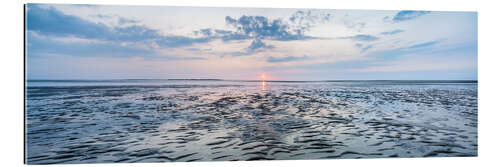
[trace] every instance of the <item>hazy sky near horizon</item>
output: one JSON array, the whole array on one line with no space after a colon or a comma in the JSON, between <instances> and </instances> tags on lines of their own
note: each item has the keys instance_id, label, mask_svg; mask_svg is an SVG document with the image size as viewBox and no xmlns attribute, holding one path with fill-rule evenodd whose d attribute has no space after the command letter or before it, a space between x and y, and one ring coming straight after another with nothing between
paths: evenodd
<instances>
[{"instance_id":1,"label":"hazy sky near horizon","mask_svg":"<svg viewBox=\"0 0 500 167\"><path fill-rule=\"evenodd\" d=\"M271 80L328 80L357 79L361 80L382 79L452 79L477 80L477 12L471 12L348 10L316 9L244 8L182 7L156 6L66 5L38 4L28 4L26 11L26 73L28 79L116 79L199 78L238 79L248 80L261 79L262 75Z\"/></svg>"}]
</instances>

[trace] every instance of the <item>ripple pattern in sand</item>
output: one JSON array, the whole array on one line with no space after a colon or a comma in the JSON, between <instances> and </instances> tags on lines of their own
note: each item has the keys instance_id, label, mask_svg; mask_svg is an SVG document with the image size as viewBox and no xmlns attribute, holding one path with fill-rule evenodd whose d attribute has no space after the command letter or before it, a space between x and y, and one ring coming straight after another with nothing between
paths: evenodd
<instances>
[{"instance_id":1,"label":"ripple pattern in sand","mask_svg":"<svg viewBox=\"0 0 500 167\"><path fill-rule=\"evenodd\" d=\"M318 85L296 84L271 86L266 92L247 85L214 86L148 87L135 86L131 87L116 86L102 87L36 87L28 88L27 115L27 164L88 163L130 162L217 161L295 159L403 157L468 156L477 156L477 85L417 85L403 86L371 85L351 86L322 84Z\"/></svg>"}]
</instances>

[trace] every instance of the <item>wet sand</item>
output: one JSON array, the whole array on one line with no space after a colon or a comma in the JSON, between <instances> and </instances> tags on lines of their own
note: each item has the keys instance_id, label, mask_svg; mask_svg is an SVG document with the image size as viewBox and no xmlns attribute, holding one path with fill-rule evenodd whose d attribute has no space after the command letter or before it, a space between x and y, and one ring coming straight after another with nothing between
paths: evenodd
<instances>
[{"instance_id":1,"label":"wet sand","mask_svg":"<svg viewBox=\"0 0 500 167\"><path fill-rule=\"evenodd\" d=\"M381 83L345 82L277 83L213 81L201 82L193 81L187 84L172 83L163 85L45 86L31 86L27 88L27 105L26 109L27 129L27 164L164 162L267 160L314 159L412 157L434 157L477 156L477 83Z\"/></svg>"}]
</instances>

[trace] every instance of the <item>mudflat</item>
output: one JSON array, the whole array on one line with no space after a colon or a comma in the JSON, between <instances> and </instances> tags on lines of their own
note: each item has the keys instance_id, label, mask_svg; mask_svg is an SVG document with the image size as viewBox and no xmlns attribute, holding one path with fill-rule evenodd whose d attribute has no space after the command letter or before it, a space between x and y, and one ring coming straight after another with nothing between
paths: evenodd
<instances>
[{"instance_id":1,"label":"mudflat","mask_svg":"<svg viewBox=\"0 0 500 167\"><path fill-rule=\"evenodd\" d=\"M196 81L186 81L138 82L79 82L47 84L28 84L26 91L26 152L28 164L89 163L140 162L273 160L406 157L477 156L477 83L473 82L377 81L335 82L290 82Z\"/></svg>"}]
</instances>

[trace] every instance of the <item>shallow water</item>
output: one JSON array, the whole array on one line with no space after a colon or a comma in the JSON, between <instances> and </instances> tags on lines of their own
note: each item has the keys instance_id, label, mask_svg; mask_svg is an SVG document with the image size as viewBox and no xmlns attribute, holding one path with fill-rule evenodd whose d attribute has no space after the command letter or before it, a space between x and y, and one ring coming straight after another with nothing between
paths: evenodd
<instances>
[{"instance_id":1,"label":"shallow water","mask_svg":"<svg viewBox=\"0 0 500 167\"><path fill-rule=\"evenodd\" d=\"M464 82L436 82L414 81L410 82L386 81L330 82L265 82L217 81L170 81L166 80L144 81L92 81L86 82L72 81L58 82L50 81L28 82L26 114L26 155L28 164L142 162L255 160L293 159L417 157L477 156L477 84Z\"/></svg>"}]
</instances>

